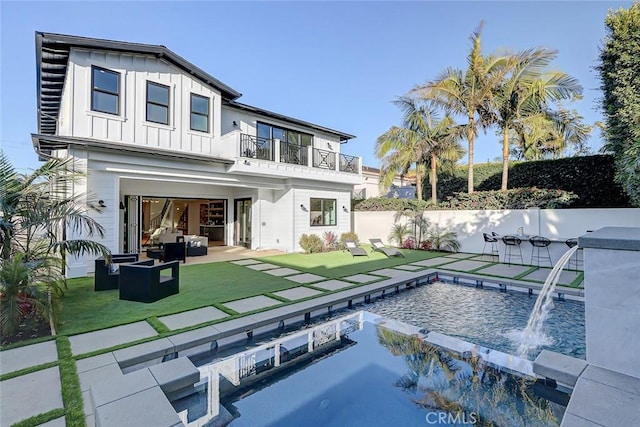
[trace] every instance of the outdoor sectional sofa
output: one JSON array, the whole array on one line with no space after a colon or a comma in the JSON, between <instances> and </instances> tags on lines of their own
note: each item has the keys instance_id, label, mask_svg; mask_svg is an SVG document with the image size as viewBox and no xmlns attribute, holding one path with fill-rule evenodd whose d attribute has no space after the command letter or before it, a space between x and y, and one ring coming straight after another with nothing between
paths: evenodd
<instances>
[{"instance_id":1,"label":"outdoor sectional sofa","mask_svg":"<svg viewBox=\"0 0 640 427\"><path fill-rule=\"evenodd\" d=\"M133 301L148 303L154 302L169 296L179 293L179 261L172 261L156 265L154 265L155 259L150 259L124 265L120 267L119 299ZM172 271L170 276L161 275L161 271L169 269Z\"/></svg>"}]
</instances>

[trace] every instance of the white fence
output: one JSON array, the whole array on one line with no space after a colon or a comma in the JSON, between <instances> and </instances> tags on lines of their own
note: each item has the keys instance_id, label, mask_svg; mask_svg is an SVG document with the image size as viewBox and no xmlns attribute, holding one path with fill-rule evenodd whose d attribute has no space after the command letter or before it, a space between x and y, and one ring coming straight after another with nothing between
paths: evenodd
<instances>
[{"instance_id":1,"label":"white fence","mask_svg":"<svg viewBox=\"0 0 640 427\"><path fill-rule=\"evenodd\" d=\"M512 210L459 210L425 211L425 216L431 224L431 228L436 226L456 232L463 252L478 253L482 252L484 242L482 233L493 231L501 235L515 234L521 226L525 235L541 235L557 241L563 241L569 238L578 237L589 231L608 226L633 227L640 227L640 209L631 208L627 209L540 209ZM388 243L388 236L394 223L395 212L354 212L354 230L362 242L367 242L371 238L379 238ZM568 247L563 244L552 244L551 248L553 260L557 260ZM531 252L528 242L522 244L524 263L528 263ZM402 218L399 222L406 223L406 218Z\"/></svg>"}]
</instances>

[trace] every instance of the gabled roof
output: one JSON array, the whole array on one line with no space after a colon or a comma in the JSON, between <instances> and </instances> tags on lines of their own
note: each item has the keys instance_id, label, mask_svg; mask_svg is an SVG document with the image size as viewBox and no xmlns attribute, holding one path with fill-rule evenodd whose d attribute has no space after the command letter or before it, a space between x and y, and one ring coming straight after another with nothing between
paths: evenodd
<instances>
[{"instance_id":1,"label":"gabled roof","mask_svg":"<svg viewBox=\"0 0 640 427\"><path fill-rule=\"evenodd\" d=\"M277 113L234 101L227 101L224 105L229 107L275 119L313 129L331 134L339 137L341 143L356 137L353 135L349 134L325 127Z\"/></svg>"},{"instance_id":2,"label":"gabled roof","mask_svg":"<svg viewBox=\"0 0 640 427\"><path fill-rule=\"evenodd\" d=\"M51 33L36 32L37 97L38 115L38 133L51 135L55 134L57 129L57 122L70 49L75 47L152 55L165 60L197 78L213 88L220 91L225 99L231 101L241 96L241 94L162 45L154 45L124 42Z\"/></svg>"}]
</instances>

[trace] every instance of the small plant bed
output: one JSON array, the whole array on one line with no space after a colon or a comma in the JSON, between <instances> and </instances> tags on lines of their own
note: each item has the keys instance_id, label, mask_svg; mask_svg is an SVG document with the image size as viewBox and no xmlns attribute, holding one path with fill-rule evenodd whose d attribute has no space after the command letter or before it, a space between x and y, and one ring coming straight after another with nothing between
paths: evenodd
<instances>
[{"instance_id":1,"label":"small plant bed","mask_svg":"<svg viewBox=\"0 0 640 427\"><path fill-rule=\"evenodd\" d=\"M18 326L18 329L12 334L2 334L0 345L4 346L27 340L49 336L51 335L51 331L49 321L40 317L31 315L23 319Z\"/></svg>"}]
</instances>

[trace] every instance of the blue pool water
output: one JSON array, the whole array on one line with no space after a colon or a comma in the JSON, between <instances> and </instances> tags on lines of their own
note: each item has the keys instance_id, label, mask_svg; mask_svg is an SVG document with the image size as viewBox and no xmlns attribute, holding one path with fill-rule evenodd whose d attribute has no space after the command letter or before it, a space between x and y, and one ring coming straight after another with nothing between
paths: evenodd
<instances>
[{"instance_id":1,"label":"blue pool water","mask_svg":"<svg viewBox=\"0 0 640 427\"><path fill-rule=\"evenodd\" d=\"M437 282L376 301L364 307L367 311L451 336L507 353L514 354L517 346L508 338L511 331L524 329L537 298L520 292L502 292L492 289L478 289L472 286ZM527 356L532 360L544 348L578 358L586 359L584 303L573 301L555 301L545 325L545 333L553 343L542 347Z\"/></svg>"},{"instance_id":2,"label":"blue pool water","mask_svg":"<svg viewBox=\"0 0 640 427\"><path fill-rule=\"evenodd\" d=\"M483 425L508 426L558 426L564 412L567 396L520 377L503 372L471 354L458 355L430 344L417 337L372 322L376 319L357 323L359 327L348 326L338 338L330 327L322 333L310 334L315 338L307 343L307 334L288 341L280 350L282 365L275 367L272 348L265 346L265 351L234 356L240 362L236 365L225 363L233 358L202 367L201 371L214 370L208 384L205 378L197 393L173 402L174 407L189 427L199 425L213 407L216 415L207 425L256 426L368 426ZM234 369L227 369L231 365L239 367L239 384L231 385ZM253 361L249 369L247 361Z\"/></svg>"}]
</instances>

